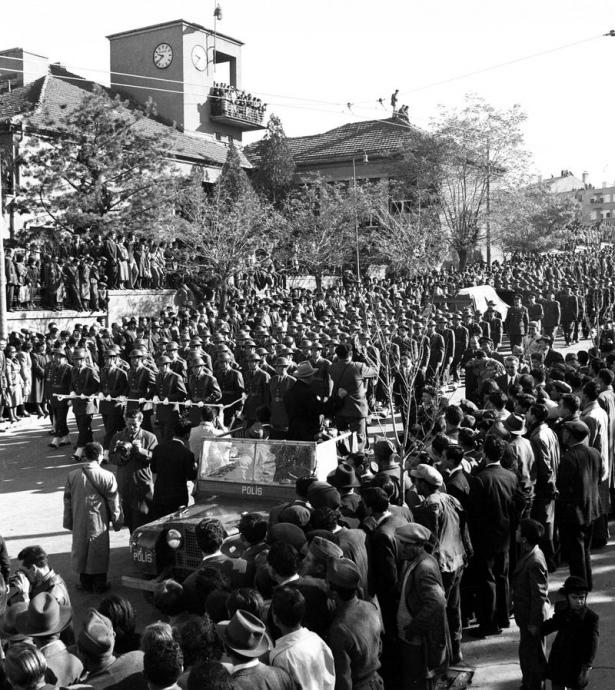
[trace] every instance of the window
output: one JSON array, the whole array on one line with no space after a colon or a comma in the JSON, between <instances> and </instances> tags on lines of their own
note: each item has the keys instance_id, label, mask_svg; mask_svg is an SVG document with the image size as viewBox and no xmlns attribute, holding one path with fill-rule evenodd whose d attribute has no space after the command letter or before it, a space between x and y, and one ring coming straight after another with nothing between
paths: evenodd
<instances>
[{"instance_id":1,"label":"window","mask_svg":"<svg viewBox=\"0 0 615 690\"><path fill-rule=\"evenodd\" d=\"M590 213L590 220L597 220L597 212L594 210L593 209Z\"/></svg>"}]
</instances>

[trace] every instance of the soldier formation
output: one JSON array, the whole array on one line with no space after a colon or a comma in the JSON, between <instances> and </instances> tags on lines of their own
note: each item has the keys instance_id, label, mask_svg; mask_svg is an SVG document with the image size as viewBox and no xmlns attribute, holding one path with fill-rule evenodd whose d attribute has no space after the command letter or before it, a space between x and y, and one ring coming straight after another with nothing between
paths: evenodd
<instances>
[{"instance_id":1,"label":"soldier formation","mask_svg":"<svg viewBox=\"0 0 615 690\"><path fill-rule=\"evenodd\" d=\"M198 524L195 537L204 555L202 566L183 583L164 581L153 599L178 632L189 619L200 639L200 651L185 678L186 687L433 688L440 673L463 662L462 634L490 638L510 626L511 607L520 630L519 660L525 689L541 688L548 677L554 687L585 687L596 651L598 620L585 601L593 586L590 549L604 547L608 538L615 445L615 358L613 250L608 248L583 253L524 257L490 267L478 263L462 273L447 269L407 279L343 283L323 291L285 290L273 281L261 292L248 281L231 289L225 305L212 298L110 325L78 326L67 333L50 324L46 333L14 333L2 347L3 402L9 425L23 413L51 414L53 447L71 443L66 418L71 405L78 431L73 458L99 473L106 459L116 466L117 483L108 489L123 510L106 521L130 530L185 503L187 482L196 478L193 434L314 441L347 429L355 433L356 445L339 448L339 465L326 484L305 476L296 481L297 500L274 508L268 517L246 514L238 526L244 551L231 557L220 552L226 534L220 522L210 517ZM482 306L457 299L459 288L490 284L509 307L505 315L495 302ZM552 616L548 594L548 575L567 561L570 574ZM368 425L385 417L395 419L393 438L369 444ZM77 635L93 636L93 627L106 632L115 621L99 611ZM554 346L561 332L565 346L586 340L586 349L564 355ZM109 687L86 658L86 685ZM92 418L99 411L104 424L102 445L92 441ZM180 447L185 454L172 491L169 471ZM453 405L446 399L463 379L466 396ZM148 648L146 643L138 672L149 681ZM558 632L547 662L544 636ZM105 578L81 582L97 591L107 586ZM69 522L76 489L72 488L65 515ZM187 644L171 653L187 655Z\"/></svg>"}]
</instances>

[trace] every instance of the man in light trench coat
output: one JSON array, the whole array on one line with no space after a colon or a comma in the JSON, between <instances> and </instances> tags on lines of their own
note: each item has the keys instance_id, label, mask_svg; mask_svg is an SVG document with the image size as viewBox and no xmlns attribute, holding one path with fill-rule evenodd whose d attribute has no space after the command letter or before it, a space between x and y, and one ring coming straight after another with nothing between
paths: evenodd
<instances>
[{"instance_id":1,"label":"man in light trench coat","mask_svg":"<svg viewBox=\"0 0 615 690\"><path fill-rule=\"evenodd\" d=\"M116 479L112 473L100 467L103 456L102 446L94 441L85 445L83 453L84 463L69 473L64 491L64 510L63 527L73 532L72 549L72 560L73 570L79 574L80 582L78 589L100 593L108 590L107 576L110 549L109 538L109 524L117 531L121 529L123 522L123 517Z\"/></svg>"}]
</instances>

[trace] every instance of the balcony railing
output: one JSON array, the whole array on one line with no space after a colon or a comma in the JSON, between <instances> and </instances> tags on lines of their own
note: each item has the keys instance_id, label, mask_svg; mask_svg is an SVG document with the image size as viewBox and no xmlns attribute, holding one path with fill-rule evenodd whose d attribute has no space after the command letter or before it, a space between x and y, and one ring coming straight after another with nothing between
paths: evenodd
<instances>
[{"instance_id":1,"label":"balcony railing","mask_svg":"<svg viewBox=\"0 0 615 690\"><path fill-rule=\"evenodd\" d=\"M210 111L212 120L222 122L246 130L263 128L263 123L266 106L258 99L233 91L227 91L213 87L210 96Z\"/></svg>"}]
</instances>

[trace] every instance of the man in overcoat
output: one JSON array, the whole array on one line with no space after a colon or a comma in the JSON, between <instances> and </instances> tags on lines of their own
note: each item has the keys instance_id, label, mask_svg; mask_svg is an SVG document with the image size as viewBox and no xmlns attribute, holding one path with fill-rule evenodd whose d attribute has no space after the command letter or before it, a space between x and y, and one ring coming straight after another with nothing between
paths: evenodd
<instances>
[{"instance_id":1,"label":"man in overcoat","mask_svg":"<svg viewBox=\"0 0 615 690\"><path fill-rule=\"evenodd\" d=\"M101 444L92 442L86 444L83 450L84 465L69 473L64 492L64 510L63 527L73 532L72 545L72 569L79 574L80 588L88 591L103 592L108 589L107 578L110 551L109 542L109 529L110 523L117 532L121 528L123 519L117 483L112 473L100 467L103 456L103 450Z\"/></svg>"}]
</instances>

